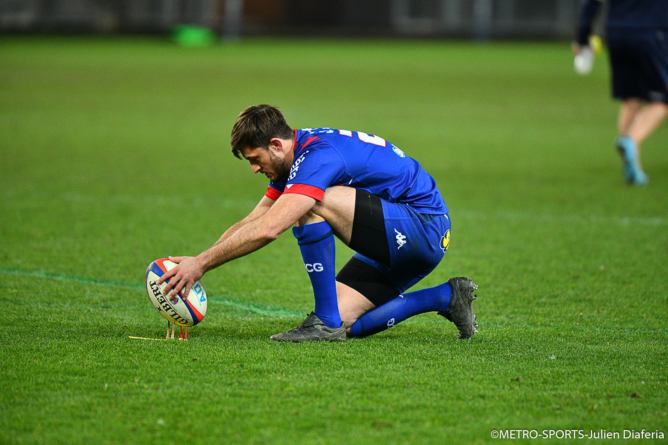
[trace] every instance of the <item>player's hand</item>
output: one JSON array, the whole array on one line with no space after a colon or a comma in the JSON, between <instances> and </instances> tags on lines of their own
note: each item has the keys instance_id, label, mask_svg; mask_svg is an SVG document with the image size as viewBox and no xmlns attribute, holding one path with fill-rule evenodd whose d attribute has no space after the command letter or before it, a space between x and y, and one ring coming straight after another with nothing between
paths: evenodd
<instances>
[{"instance_id":1,"label":"player's hand","mask_svg":"<svg viewBox=\"0 0 668 445\"><path fill-rule=\"evenodd\" d=\"M192 286L203 276L205 271L196 257L188 257L184 256L178 257L169 256L169 260L178 265L165 273L158 281L158 286L169 279L169 280L162 292L167 296L169 294L170 299L175 298L183 289L183 295L187 297Z\"/></svg>"}]
</instances>

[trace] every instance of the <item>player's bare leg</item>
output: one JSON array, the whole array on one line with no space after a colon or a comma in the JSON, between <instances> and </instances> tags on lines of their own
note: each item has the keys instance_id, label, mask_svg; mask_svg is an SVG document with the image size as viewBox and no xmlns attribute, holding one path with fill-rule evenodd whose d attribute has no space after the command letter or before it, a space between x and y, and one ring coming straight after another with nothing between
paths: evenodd
<instances>
[{"instance_id":1,"label":"player's bare leg","mask_svg":"<svg viewBox=\"0 0 668 445\"><path fill-rule=\"evenodd\" d=\"M643 110L642 103L639 99L631 99L624 101L620 109L618 120L618 128L620 135L616 141L616 147L622 159L623 165L623 173L627 183L636 186L643 186L648 184L649 179L642 169L640 161L639 150L639 144L629 133L633 128Z\"/></svg>"},{"instance_id":2,"label":"player's bare leg","mask_svg":"<svg viewBox=\"0 0 668 445\"><path fill-rule=\"evenodd\" d=\"M661 102L651 102L637 112L633 121L626 132L636 143L640 147L643 141L656 130L656 129L664 120L668 111L668 105Z\"/></svg>"},{"instance_id":3,"label":"player's bare leg","mask_svg":"<svg viewBox=\"0 0 668 445\"><path fill-rule=\"evenodd\" d=\"M331 227L336 237L345 243L344 244L349 245L351 240L354 217L356 193L356 189L350 187L340 186L327 188L321 202L317 203L310 212L305 215L299 222L300 225L309 224L321 221L326 221Z\"/></svg>"},{"instance_id":4,"label":"player's bare leg","mask_svg":"<svg viewBox=\"0 0 668 445\"><path fill-rule=\"evenodd\" d=\"M624 101L620 107L618 118L618 128L619 136L623 136L628 134L629 129L637 114L641 110L642 106L642 102L638 99L629 99Z\"/></svg>"},{"instance_id":5,"label":"player's bare leg","mask_svg":"<svg viewBox=\"0 0 668 445\"><path fill-rule=\"evenodd\" d=\"M356 322L359 317L376 308L376 306L360 293L348 286L337 281L337 295L340 314L349 335L350 332L350 326Z\"/></svg>"},{"instance_id":6,"label":"player's bare leg","mask_svg":"<svg viewBox=\"0 0 668 445\"><path fill-rule=\"evenodd\" d=\"M648 184L649 179L642 169L640 158L640 148L642 143L649 135L653 133L665 118L668 111L668 106L661 102L652 102L643 107L641 101L637 99L631 99L624 102L621 106L618 121L620 136L616 143L618 151L622 157L624 174L627 182L633 185L640 186Z\"/></svg>"}]
</instances>

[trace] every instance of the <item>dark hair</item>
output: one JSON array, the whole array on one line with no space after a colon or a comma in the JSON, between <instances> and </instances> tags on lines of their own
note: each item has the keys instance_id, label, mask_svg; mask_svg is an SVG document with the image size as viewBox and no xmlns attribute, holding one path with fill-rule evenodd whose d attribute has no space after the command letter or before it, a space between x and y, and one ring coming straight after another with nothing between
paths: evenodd
<instances>
[{"instance_id":1,"label":"dark hair","mask_svg":"<svg viewBox=\"0 0 668 445\"><path fill-rule=\"evenodd\" d=\"M260 147L268 150L271 139L276 137L284 139L292 139L294 135L292 128L290 128L281 112L275 107L265 104L249 106L240 113L233 127L230 138L231 150L236 157L241 159L241 149L246 147L255 148Z\"/></svg>"}]
</instances>

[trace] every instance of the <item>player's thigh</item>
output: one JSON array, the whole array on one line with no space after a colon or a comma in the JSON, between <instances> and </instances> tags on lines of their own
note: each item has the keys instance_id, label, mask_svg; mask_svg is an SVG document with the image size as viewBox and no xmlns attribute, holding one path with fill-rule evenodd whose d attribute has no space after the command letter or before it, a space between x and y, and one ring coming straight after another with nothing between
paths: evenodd
<instances>
[{"instance_id":1,"label":"player's thigh","mask_svg":"<svg viewBox=\"0 0 668 445\"><path fill-rule=\"evenodd\" d=\"M405 205L384 202L385 225L391 260L390 269L404 268L419 271L434 268L441 260L446 250L441 244L446 236L449 240L450 220L448 215L436 215L419 213L414 209Z\"/></svg>"},{"instance_id":2,"label":"player's thigh","mask_svg":"<svg viewBox=\"0 0 668 445\"><path fill-rule=\"evenodd\" d=\"M354 241L350 244L357 252L353 257L341 270L337 276L337 280L362 295L376 307L383 305L414 285L433 271L443 257L449 246L450 240L450 220L448 215L424 215L418 214L405 206L383 202L385 216L380 229L383 233L387 258L384 262L378 261L378 257L371 257L360 251ZM382 244L377 237L375 244ZM388 248L390 240L395 243ZM374 246L371 242L369 249Z\"/></svg>"},{"instance_id":3,"label":"player's thigh","mask_svg":"<svg viewBox=\"0 0 668 445\"><path fill-rule=\"evenodd\" d=\"M321 202L314 207L312 212L320 217L324 218L330 225L335 235L355 251L387 265L390 262L383 208L383 202L379 197L364 190L340 186L328 188Z\"/></svg>"},{"instance_id":4,"label":"player's thigh","mask_svg":"<svg viewBox=\"0 0 668 445\"><path fill-rule=\"evenodd\" d=\"M390 260L389 266L359 254L355 254L355 258L375 267L393 283L400 293L406 291L432 272L442 259L449 245L450 235L450 220L448 215L431 215L419 214L409 207L384 202L386 232L389 246Z\"/></svg>"},{"instance_id":5,"label":"player's thigh","mask_svg":"<svg viewBox=\"0 0 668 445\"><path fill-rule=\"evenodd\" d=\"M352 234L355 209L356 193L356 189L343 186L334 186L326 189L322 201L316 204L311 211L313 213L324 219L332 228L335 235L347 245L349 245Z\"/></svg>"},{"instance_id":6,"label":"player's thigh","mask_svg":"<svg viewBox=\"0 0 668 445\"><path fill-rule=\"evenodd\" d=\"M389 266L391 262L388 240L385 210L385 206L390 203L381 199L381 198L366 191L358 189L356 192L355 209L351 237L349 247L359 254L385 265Z\"/></svg>"}]
</instances>

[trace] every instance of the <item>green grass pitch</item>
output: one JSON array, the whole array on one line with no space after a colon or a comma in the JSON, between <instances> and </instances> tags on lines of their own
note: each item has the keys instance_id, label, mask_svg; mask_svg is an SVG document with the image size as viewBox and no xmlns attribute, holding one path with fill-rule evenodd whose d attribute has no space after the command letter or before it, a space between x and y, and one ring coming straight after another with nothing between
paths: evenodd
<instances>
[{"instance_id":1,"label":"green grass pitch","mask_svg":"<svg viewBox=\"0 0 668 445\"><path fill-rule=\"evenodd\" d=\"M599 58L590 77L575 75L568 43L473 43L421 41L246 40L238 44L186 50L156 39L0 38L0 305L4 322L0 342L0 444L390 444L583 443L583 439L493 440L492 430L661 431L668 434L668 149L668 131L663 127L643 145L643 162L652 184L641 189L626 187L614 147L617 105L610 99L606 57ZM278 105L295 128L329 126L381 135L421 162L436 179L451 211L453 240L442 264L416 288L437 285L452 276L471 276L480 287L476 307L481 331L469 342L456 342L456 328L435 314L420 315L376 336L337 344L275 344L268 336L296 326L312 308L313 298L294 237L288 232L265 249L208 273L202 281L210 297L207 319L189 332L189 342L135 341L128 336L161 338L167 325L150 304L142 284L146 266L159 256L196 254L211 245L227 227L247 214L265 191L267 181L229 153L229 132L239 111L258 102ZM342 267L352 251L337 243L337 264ZM630 443L622 438L604 443Z\"/></svg>"}]
</instances>

